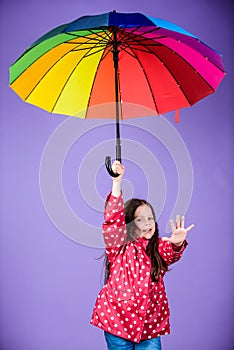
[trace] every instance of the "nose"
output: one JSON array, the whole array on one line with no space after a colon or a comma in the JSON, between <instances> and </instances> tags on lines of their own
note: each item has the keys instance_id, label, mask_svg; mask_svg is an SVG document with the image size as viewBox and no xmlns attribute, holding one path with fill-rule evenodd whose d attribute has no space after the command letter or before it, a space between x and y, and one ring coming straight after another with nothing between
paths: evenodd
<instances>
[{"instance_id":1,"label":"nose","mask_svg":"<svg viewBox=\"0 0 234 350\"><path fill-rule=\"evenodd\" d=\"M151 222L150 221L146 221L145 224L146 227L151 227Z\"/></svg>"}]
</instances>

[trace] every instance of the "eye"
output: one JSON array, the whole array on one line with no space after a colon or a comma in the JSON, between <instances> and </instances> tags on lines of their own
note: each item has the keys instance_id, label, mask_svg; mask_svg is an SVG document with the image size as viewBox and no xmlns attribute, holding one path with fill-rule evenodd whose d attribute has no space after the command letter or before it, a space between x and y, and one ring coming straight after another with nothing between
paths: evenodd
<instances>
[{"instance_id":1,"label":"eye","mask_svg":"<svg viewBox=\"0 0 234 350\"><path fill-rule=\"evenodd\" d=\"M138 218L137 217L136 222L140 223L144 220L142 218Z\"/></svg>"},{"instance_id":2,"label":"eye","mask_svg":"<svg viewBox=\"0 0 234 350\"><path fill-rule=\"evenodd\" d=\"M149 221L153 222L154 220L154 218L153 217L149 217L148 220Z\"/></svg>"}]
</instances>

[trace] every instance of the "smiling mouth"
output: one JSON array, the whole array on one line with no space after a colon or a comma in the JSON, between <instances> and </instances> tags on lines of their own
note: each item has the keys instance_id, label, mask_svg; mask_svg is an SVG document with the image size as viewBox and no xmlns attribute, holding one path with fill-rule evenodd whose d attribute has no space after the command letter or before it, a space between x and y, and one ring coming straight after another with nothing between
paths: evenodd
<instances>
[{"instance_id":1,"label":"smiling mouth","mask_svg":"<svg viewBox=\"0 0 234 350\"><path fill-rule=\"evenodd\" d=\"M152 232L152 228L147 229L141 231L145 232L143 233L148 233Z\"/></svg>"}]
</instances>

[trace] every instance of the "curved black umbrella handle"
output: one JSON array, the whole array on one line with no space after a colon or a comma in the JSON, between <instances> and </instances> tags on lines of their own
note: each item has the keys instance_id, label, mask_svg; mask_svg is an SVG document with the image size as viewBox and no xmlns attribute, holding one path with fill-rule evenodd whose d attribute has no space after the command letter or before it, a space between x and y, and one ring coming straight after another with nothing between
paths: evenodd
<instances>
[{"instance_id":1,"label":"curved black umbrella handle","mask_svg":"<svg viewBox=\"0 0 234 350\"><path fill-rule=\"evenodd\" d=\"M106 168L108 172L111 177L117 177L120 175L116 173L112 170L111 163L111 158L110 156L106 156L105 161Z\"/></svg>"}]
</instances>

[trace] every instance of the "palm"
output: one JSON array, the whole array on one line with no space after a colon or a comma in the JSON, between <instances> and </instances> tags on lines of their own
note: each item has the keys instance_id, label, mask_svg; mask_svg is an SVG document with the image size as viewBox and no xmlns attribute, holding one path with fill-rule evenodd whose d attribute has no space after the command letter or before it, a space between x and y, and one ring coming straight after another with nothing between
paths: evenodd
<instances>
[{"instance_id":1,"label":"palm","mask_svg":"<svg viewBox=\"0 0 234 350\"><path fill-rule=\"evenodd\" d=\"M175 229L172 233L171 238L170 236L171 240L171 243L177 244L184 241L185 240L187 235L187 231L186 230L181 228L179 228Z\"/></svg>"}]
</instances>

